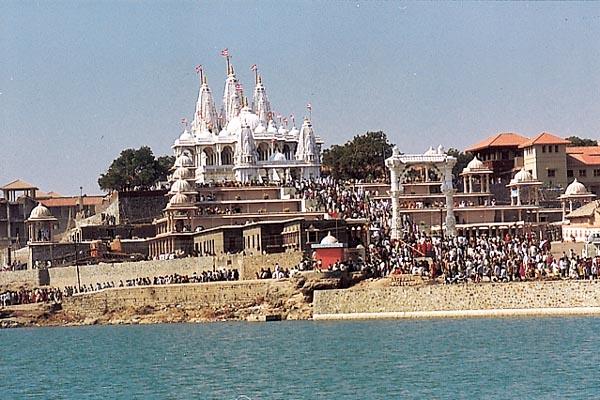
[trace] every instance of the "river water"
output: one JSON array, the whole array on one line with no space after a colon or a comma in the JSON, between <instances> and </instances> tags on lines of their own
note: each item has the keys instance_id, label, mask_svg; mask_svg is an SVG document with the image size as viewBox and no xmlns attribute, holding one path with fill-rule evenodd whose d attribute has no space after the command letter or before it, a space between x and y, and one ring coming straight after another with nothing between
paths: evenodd
<instances>
[{"instance_id":1,"label":"river water","mask_svg":"<svg viewBox=\"0 0 600 400\"><path fill-rule=\"evenodd\" d=\"M600 398L599 318L526 318L506 319L399 320L395 321L232 323L17 329L0 331L0 397L4 399L107 399L352 399L519 399Z\"/></svg>"}]
</instances>

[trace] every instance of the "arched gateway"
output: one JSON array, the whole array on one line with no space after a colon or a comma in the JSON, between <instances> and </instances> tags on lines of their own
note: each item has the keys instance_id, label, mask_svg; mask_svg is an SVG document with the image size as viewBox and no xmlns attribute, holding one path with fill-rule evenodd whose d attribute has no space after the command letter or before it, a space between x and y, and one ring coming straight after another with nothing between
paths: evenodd
<instances>
[{"instance_id":1,"label":"arched gateway","mask_svg":"<svg viewBox=\"0 0 600 400\"><path fill-rule=\"evenodd\" d=\"M452 168L456 164L457 159L444 153L443 149L441 146L436 150L430 149L426 153L413 155L401 154L396 146L394 147L392 156L384 161L386 166L390 171L391 180L392 219L391 224L391 239L398 239L402 237L401 229L402 225L400 221L400 196L404 191L401 179L406 169L416 166L421 166L426 169L438 169L442 174L442 182L440 186L441 192L445 195L446 207L446 234L449 236L455 236L456 232L456 221L454 213L454 202L453 198L454 194Z\"/></svg>"}]
</instances>

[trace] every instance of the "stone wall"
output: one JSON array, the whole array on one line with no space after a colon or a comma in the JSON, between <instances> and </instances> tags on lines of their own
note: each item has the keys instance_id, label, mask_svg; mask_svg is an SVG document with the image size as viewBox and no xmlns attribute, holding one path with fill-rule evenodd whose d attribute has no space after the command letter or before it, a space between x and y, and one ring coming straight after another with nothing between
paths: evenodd
<instances>
[{"instance_id":1,"label":"stone wall","mask_svg":"<svg viewBox=\"0 0 600 400\"><path fill-rule=\"evenodd\" d=\"M125 281L142 277L152 278L156 276L164 276L176 273L182 275L191 275L195 272L200 273L203 271L213 269L213 263L212 259L206 258L181 258L183 259L152 261L129 262L109 264L103 263L92 265L85 265L79 266L79 274L81 285L95 285L96 283L113 282L118 285L120 280ZM49 268L49 285L61 288L67 286L77 286L77 268L73 266L68 267Z\"/></svg>"},{"instance_id":2,"label":"stone wall","mask_svg":"<svg viewBox=\"0 0 600 400\"><path fill-rule=\"evenodd\" d=\"M4 271L0 272L0 292L4 288L14 288L22 286L35 287L43 285L47 282L47 275L44 270L22 270L18 271Z\"/></svg>"},{"instance_id":3,"label":"stone wall","mask_svg":"<svg viewBox=\"0 0 600 400\"><path fill-rule=\"evenodd\" d=\"M276 263L277 263L283 268L292 268L298 265L302 261L303 253L295 250L294 252L280 253L273 253L273 254L245 256L239 260L239 268L241 279L255 279L257 274L261 268L270 268L272 272Z\"/></svg>"},{"instance_id":4,"label":"stone wall","mask_svg":"<svg viewBox=\"0 0 600 400\"><path fill-rule=\"evenodd\" d=\"M316 291L314 295L314 314L317 319L319 314L327 316L377 313L382 314L432 312L482 310L544 309L552 308L600 307L600 281L552 281L554 282L491 283L459 285L438 285L395 287L364 289L350 289L323 291Z\"/></svg>"},{"instance_id":5,"label":"stone wall","mask_svg":"<svg viewBox=\"0 0 600 400\"><path fill-rule=\"evenodd\" d=\"M118 194L119 217L117 223L123 224L128 223L132 224L151 223L154 219L162 216L162 212L167 205L168 199L166 190L155 190L151 191L142 191L120 192Z\"/></svg>"},{"instance_id":6,"label":"stone wall","mask_svg":"<svg viewBox=\"0 0 600 400\"><path fill-rule=\"evenodd\" d=\"M176 305L179 307L216 309L226 306L240 306L252 303L260 303L265 299L275 299L290 293L293 289L291 284L287 281L256 280L254 281L220 282L158 286L132 287L109 289L89 294L77 295L63 299L63 308L65 312L88 318L98 317L109 311L114 312L130 308L141 308L146 306L157 308Z\"/></svg>"},{"instance_id":7,"label":"stone wall","mask_svg":"<svg viewBox=\"0 0 600 400\"><path fill-rule=\"evenodd\" d=\"M85 265L79 266L79 278L82 285L95 285L96 283L113 282L118 285L119 281L144 277L164 276L172 274L191 275L195 272L199 274L203 271L211 271L215 268L238 269L241 280L255 279L257 273L262 268L273 268L277 262L284 268L292 268L301 261L302 254L297 252L244 256L239 254L219 256L193 257L171 260L157 260L108 264L104 263L92 265ZM67 286L77 286L77 269L74 265L67 267L56 267L44 270L9 271L0 273L0 286L7 285L20 285L37 286L48 285L61 288Z\"/></svg>"}]
</instances>

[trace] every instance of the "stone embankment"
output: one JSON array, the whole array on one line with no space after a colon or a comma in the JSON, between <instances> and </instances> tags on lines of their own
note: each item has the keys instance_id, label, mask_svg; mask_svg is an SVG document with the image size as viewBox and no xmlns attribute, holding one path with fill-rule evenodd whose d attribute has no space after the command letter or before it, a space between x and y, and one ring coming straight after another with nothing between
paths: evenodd
<instances>
[{"instance_id":1,"label":"stone embankment","mask_svg":"<svg viewBox=\"0 0 600 400\"><path fill-rule=\"evenodd\" d=\"M600 281L538 281L534 282L490 283L455 285L444 285L440 284L396 287L375 287L375 285L360 285L362 287L340 290L316 291L314 296L313 319L347 319L451 317L486 316L537 315L600 314Z\"/></svg>"},{"instance_id":2,"label":"stone embankment","mask_svg":"<svg viewBox=\"0 0 600 400\"><path fill-rule=\"evenodd\" d=\"M47 304L35 304L0 308L0 327L41 326L69 325L194 322L233 320L263 321L273 319L295 320L312 318L312 297L315 289L331 289L345 287L351 282L348 276L333 276L317 273L306 273L294 278L278 280L253 280L229 282L218 282L113 288L64 298L60 306L53 307Z\"/></svg>"}]
</instances>

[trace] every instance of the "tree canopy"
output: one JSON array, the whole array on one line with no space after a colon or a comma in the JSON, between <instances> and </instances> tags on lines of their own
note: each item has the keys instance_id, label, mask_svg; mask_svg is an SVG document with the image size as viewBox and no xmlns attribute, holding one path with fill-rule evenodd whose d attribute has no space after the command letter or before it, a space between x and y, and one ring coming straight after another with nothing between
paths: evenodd
<instances>
[{"instance_id":1,"label":"tree canopy","mask_svg":"<svg viewBox=\"0 0 600 400\"><path fill-rule=\"evenodd\" d=\"M571 136L565 139L571 142L568 146L576 147L589 146L596 146L598 145L597 140L586 138L582 138L575 136Z\"/></svg>"},{"instance_id":2,"label":"tree canopy","mask_svg":"<svg viewBox=\"0 0 600 400\"><path fill-rule=\"evenodd\" d=\"M384 163L385 158L391 156L392 152L392 144L390 144L385 133L381 131L375 132L367 132L362 135L357 135L351 140L342 145L333 145L328 149L324 150L322 164L324 173L329 175L336 179L360 179L365 180L384 179L387 175L387 170Z\"/></svg>"},{"instance_id":3,"label":"tree canopy","mask_svg":"<svg viewBox=\"0 0 600 400\"><path fill-rule=\"evenodd\" d=\"M125 149L120 154L111 164L106 173L101 174L98 180L98 184L102 190L109 191L114 190L119 191L142 190L146 190L150 188L160 181L166 180L170 168L174 162L174 156L161 156L157 160L149 146L143 146L138 149Z\"/></svg>"},{"instance_id":4,"label":"tree canopy","mask_svg":"<svg viewBox=\"0 0 600 400\"><path fill-rule=\"evenodd\" d=\"M449 155L457 158L457 162L453 168L452 172L454 177L455 182L460 182L459 175L467 165L474 157L471 153L465 153L455 148L450 148L447 153Z\"/></svg>"}]
</instances>

